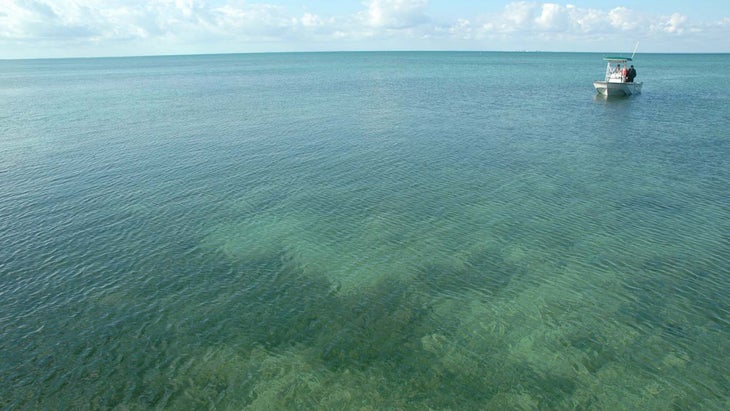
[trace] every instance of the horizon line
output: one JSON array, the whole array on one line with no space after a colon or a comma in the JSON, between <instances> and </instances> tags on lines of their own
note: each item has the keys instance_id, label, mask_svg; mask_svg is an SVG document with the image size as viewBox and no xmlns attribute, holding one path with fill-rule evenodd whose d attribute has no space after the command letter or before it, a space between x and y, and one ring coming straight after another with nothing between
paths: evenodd
<instances>
[{"instance_id":1,"label":"horizon line","mask_svg":"<svg viewBox=\"0 0 730 411\"><path fill-rule=\"evenodd\" d=\"M0 57L0 61L50 60L93 59L138 58L181 57L210 56L243 55L280 54L316 54L339 53L551 53L558 54L562 53L579 54L599 54L612 55L622 54L621 52L577 51L532 50L477 50L473 49L453 50L446 49L440 50L401 49L393 50L348 50L344 49L342 50L268 51L228 52L200 53L186 53L123 55L77 56L55 57L39 57L5 58ZM666 55L717 55L730 54L730 52L643 52L637 54Z\"/></svg>"}]
</instances>

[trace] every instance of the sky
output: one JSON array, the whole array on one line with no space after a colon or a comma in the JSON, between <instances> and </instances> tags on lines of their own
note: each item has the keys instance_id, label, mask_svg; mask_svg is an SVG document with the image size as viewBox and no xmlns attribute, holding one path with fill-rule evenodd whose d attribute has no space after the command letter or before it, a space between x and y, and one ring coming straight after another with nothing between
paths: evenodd
<instances>
[{"instance_id":1,"label":"sky","mask_svg":"<svg viewBox=\"0 0 730 411\"><path fill-rule=\"evenodd\" d=\"M97 0L0 0L0 59L228 53L306 51L413 50L548 51L588 52L632 52L638 41L640 52L730 52L730 2L723 0L615 0L558 2L458 0Z\"/></svg>"}]
</instances>

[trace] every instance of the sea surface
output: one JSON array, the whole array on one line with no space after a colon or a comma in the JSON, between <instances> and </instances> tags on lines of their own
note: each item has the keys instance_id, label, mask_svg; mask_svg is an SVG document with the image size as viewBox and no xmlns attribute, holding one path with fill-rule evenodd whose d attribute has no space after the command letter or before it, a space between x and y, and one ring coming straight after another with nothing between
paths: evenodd
<instances>
[{"instance_id":1,"label":"sea surface","mask_svg":"<svg viewBox=\"0 0 730 411\"><path fill-rule=\"evenodd\" d=\"M644 94L611 100L597 97L591 82L604 76L602 53L361 52L0 61L0 409L425 410L728 410L730 401L730 55L638 54L634 62Z\"/></svg>"}]
</instances>

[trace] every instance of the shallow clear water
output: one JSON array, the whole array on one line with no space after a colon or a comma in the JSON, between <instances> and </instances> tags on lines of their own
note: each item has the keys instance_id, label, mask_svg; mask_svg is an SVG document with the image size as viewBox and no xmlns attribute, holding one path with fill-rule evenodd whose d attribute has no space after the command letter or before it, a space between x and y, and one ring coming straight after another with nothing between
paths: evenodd
<instances>
[{"instance_id":1,"label":"shallow clear water","mask_svg":"<svg viewBox=\"0 0 730 411\"><path fill-rule=\"evenodd\" d=\"M727 80L728 55L640 55L635 61L644 94L627 99L606 100L596 97L591 82L604 74L602 55L545 53L314 53L0 62L0 408L345 409L730 409L730 262L730 84Z\"/></svg>"}]
</instances>

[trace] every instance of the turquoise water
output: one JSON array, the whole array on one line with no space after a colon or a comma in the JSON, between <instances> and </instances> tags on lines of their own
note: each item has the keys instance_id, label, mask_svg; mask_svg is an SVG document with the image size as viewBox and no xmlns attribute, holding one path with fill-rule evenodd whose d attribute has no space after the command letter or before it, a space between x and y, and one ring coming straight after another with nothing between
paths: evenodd
<instances>
[{"instance_id":1,"label":"turquoise water","mask_svg":"<svg viewBox=\"0 0 730 411\"><path fill-rule=\"evenodd\" d=\"M601 54L517 53L311 53L142 58L0 61L0 409L494 409L717 410L730 409L730 85L726 78L730 55L639 55L635 63L644 93L624 100L596 98L591 82L605 73Z\"/></svg>"}]
</instances>

